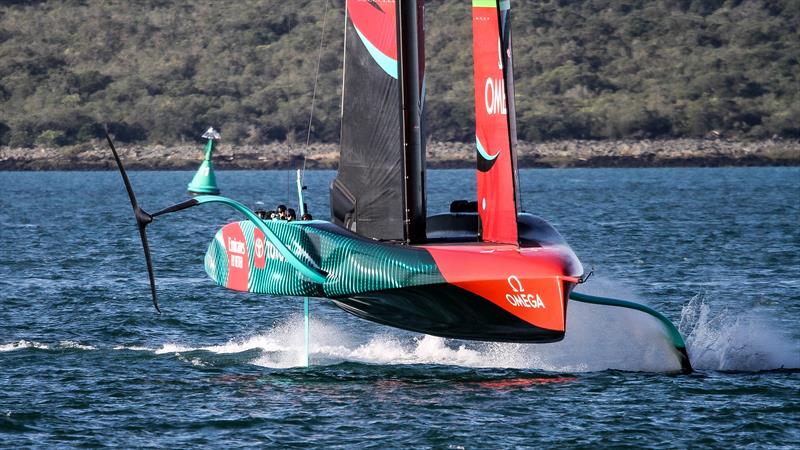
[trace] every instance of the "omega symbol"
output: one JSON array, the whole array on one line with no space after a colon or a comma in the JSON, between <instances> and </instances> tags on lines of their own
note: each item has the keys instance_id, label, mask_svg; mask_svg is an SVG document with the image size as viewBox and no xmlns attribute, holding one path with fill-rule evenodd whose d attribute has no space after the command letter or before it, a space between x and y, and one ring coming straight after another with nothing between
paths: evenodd
<instances>
[{"instance_id":1,"label":"omega symbol","mask_svg":"<svg viewBox=\"0 0 800 450\"><path fill-rule=\"evenodd\" d=\"M510 275L507 280L513 292L517 293L524 292L524 289L521 282L517 276L513 275Z\"/></svg>"}]
</instances>

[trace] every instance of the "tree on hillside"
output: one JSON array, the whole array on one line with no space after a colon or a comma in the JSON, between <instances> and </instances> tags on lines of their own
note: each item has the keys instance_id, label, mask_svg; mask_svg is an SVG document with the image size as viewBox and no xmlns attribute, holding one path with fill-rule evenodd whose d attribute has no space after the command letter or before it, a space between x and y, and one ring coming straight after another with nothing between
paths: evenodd
<instances>
[{"instance_id":1,"label":"tree on hillside","mask_svg":"<svg viewBox=\"0 0 800 450\"><path fill-rule=\"evenodd\" d=\"M198 137L209 124L220 128L227 142L252 144L305 139L325 0L244 0L228 4L223 11L213 2L183 1L110 2L2 2L0 10L0 146L58 146L90 141L101 136L101 124L109 122L120 140L168 144ZM800 137L800 96L798 79L800 3L790 0L684 0L677 2L650 2L642 0L513 0L514 60L519 138L526 140L702 136L713 130L735 137ZM425 115L432 140L467 141L474 139L470 2L426 1L427 102ZM331 0L311 139L330 143L338 140L344 0Z\"/></svg>"}]
</instances>

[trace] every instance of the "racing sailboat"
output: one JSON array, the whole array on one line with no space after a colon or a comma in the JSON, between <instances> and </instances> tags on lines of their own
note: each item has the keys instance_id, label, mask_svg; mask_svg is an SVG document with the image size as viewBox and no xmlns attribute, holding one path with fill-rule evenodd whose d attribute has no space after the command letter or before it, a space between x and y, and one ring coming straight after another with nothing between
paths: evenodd
<instances>
[{"instance_id":1,"label":"racing sailboat","mask_svg":"<svg viewBox=\"0 0 800 450\"><path fill-rule=\"evenodd\" d=\"M217 232L205 255L205 270L216 283L233 290L279 296L325 297L347 312L384 325L449 338L505 342L544 343L560 341L565 336L568 299L635 308L658 316L671 333L684 372L692 370L682 340L670 321L645 306L573 293L573 288L584 280L581 262L559 233L542 218L519 211L510 16L509 0L472 0L475 99L477 199L452 202L449 213L427 215L425 191L425 155L423 131L424 81L424 51L423 0L346 1L345 47L339 172L331 187L331 221L275 221L259 219L249 208L229 198L203 194L150 215L140 208L110 137L109 142L127 188L143 242L154 304L158 310L154 277L145 228L155 217L206 203L221 203L240 212L247 220L227 224Z\"/></svg>"}]
</instances>

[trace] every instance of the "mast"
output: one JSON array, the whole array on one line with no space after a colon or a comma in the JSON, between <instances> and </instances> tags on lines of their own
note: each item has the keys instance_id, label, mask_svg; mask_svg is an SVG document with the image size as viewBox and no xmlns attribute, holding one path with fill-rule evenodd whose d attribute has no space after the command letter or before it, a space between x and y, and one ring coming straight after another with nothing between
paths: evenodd
<instances>
[{"instance_id":1,"label":"mast","mask_svg":"<svg viewBox=\"0 0 800 450\"><path fill-rule=\"evenodd\" d=\"M424 49L421 37L422 27L423 0L398 0L399 4L398 27L401 83L400 84L403 121L404 172L405 182L405 228L406 242L414 244L424 242L426 238L425 155L425 151L421 128L422 122L421 81L424 65Z\"/></svg>"},{"instance_id":2,"label":"mast","mask_svg":"<svg viewBox=\"0 0 800 450\"><path fill-rule=\"evenodd\" d=\"M473 44L476 127L478 211L481 219L483 241L513 244L518 244L517 217L518 196L516 150L516 132L511 44L510 0L472 0L473 22Z\"/></svg>"}]
</instances>

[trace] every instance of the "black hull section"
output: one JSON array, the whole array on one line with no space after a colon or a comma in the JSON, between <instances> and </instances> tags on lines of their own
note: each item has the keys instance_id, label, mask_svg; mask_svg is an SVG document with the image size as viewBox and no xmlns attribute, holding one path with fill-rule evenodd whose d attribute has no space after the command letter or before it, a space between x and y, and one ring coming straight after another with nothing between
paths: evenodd
<instances>
[{"instance_id":1,"label":"black hull section","mask_svg":"<svg viewBox=\"0 0 800 450\"><path fill-rule=\"evenodd\" d=\"M358 317L381 324L407 330L441 337L485 341L525 343L550 343L562 340L565 332L539 328L518 318L487 300L451 284L412 287L372 292L331 300L340 308Z\"/></svg>"}]
</instances>

